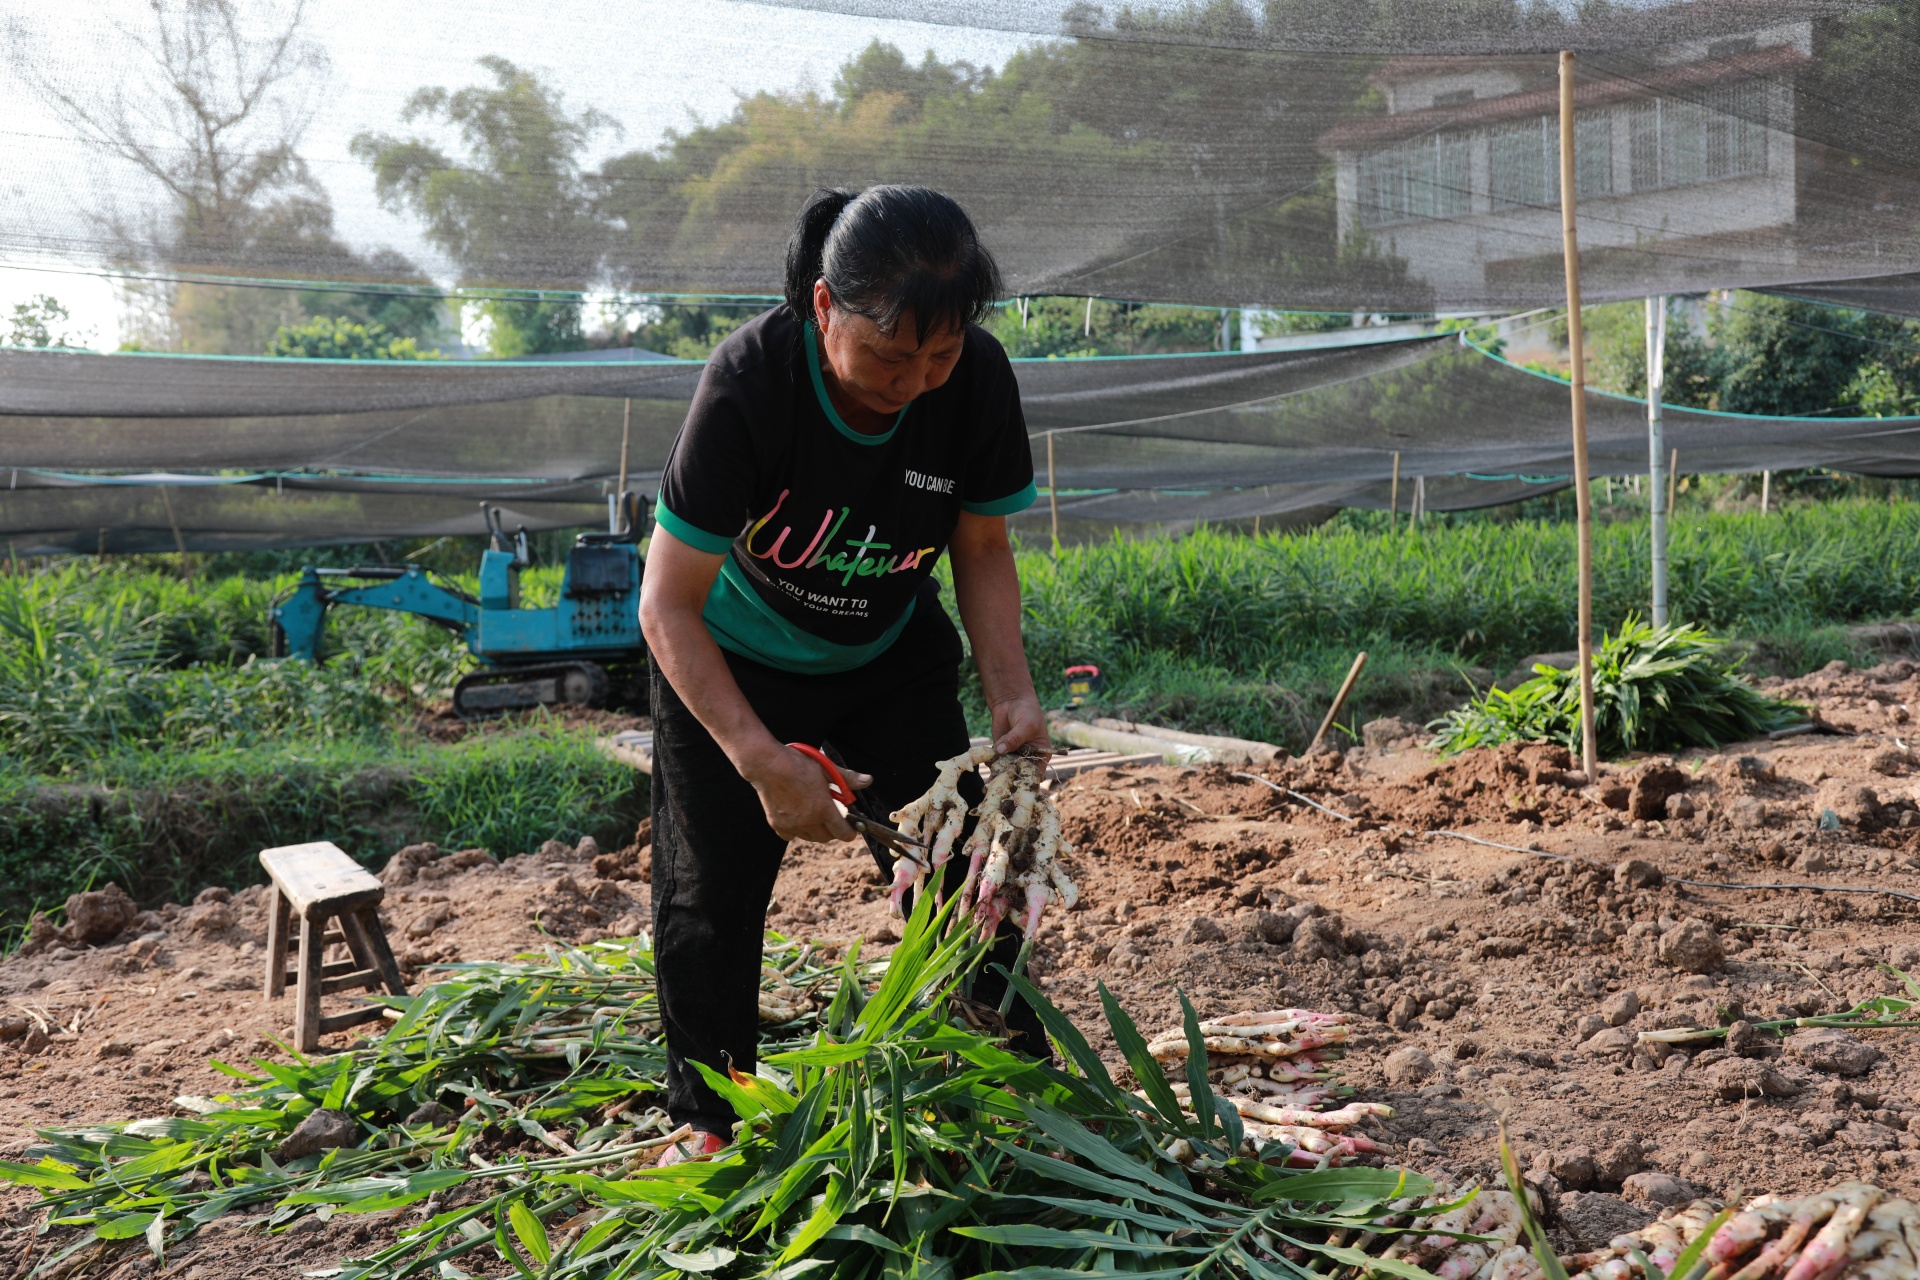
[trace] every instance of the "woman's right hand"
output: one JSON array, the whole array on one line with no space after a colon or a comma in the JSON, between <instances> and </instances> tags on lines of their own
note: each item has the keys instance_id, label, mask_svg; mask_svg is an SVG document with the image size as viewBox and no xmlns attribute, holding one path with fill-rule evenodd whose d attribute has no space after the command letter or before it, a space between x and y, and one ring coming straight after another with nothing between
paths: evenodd
<instances>
[{"instance_id":1,"label":"woman's right hand","mask_svg":"<svg viewBox=\"0 0 1920 1280\"><path fill-rule=\"evenodd\" d=\"M816 762L782 744L742 772L758 793L769 826L783 839L825 843L854 839L855 833L831 797L826 773ZM841 770L849 786L859 790L871 784L871 776L851 770Z\"/></svg>"}]
</instances>

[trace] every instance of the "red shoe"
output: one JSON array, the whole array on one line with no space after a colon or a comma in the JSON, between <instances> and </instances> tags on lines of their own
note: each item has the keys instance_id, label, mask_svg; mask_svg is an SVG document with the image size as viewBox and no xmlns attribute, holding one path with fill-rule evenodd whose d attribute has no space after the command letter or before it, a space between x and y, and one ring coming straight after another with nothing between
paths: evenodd
<instances>
[{"instance_id":1,"label":"red shoe","mask_svg":"<svg viewBox=\"0 0 1920 1280\"><path fill-rule=\"evenodd\" d=\"M655 1163L655 1167L669 1167L687 1161L707 1159L725 1149L729 1142L720 1135L707 1131L695 1129L689 1137L666 1147Z\"/></svg>"}]
</instances>

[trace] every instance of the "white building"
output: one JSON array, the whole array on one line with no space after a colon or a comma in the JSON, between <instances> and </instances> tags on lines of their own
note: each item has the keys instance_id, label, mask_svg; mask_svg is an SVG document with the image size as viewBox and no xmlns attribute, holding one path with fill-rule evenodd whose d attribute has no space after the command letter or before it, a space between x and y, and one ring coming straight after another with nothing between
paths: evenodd
<instances>
[{"instance_id":1,"label":"white building","mask_svg":"<svg viewBox=\"0 0 1920 1280\"><path fill-rule=\"evenodd\" d=\"M1791 268L1801 162L1791 130L1795 106L1793 76L1812 59L1813 23L1793 21L1731 39L1679 43L1634 60L1633 77L1599 75L1600 58L1576 92L1576 164L1583 274L1594 297L1628 293L1650 274L1702 290L1722 284L1727 262ZM1438 305L1495 304L1559 277L1562 269L1558 181L1558 79L1554 59L1400 58L1387 63L1370 80L1387 102L1386 114L1342 123L1320 139L1335 160L1338 219L1343 242L1359 235L1407 262L1409 274L1432 285Z\"/></svg>"}]
</instances>

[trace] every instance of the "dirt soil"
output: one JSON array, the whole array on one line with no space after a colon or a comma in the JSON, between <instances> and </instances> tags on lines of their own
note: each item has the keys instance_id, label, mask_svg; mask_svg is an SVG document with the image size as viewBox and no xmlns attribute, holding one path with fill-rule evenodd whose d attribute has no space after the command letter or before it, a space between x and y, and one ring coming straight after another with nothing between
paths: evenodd
<instances>
[{"instance_id":1,"label":"dirt soil","mask_svg":"<svg viewBox=\"0 0 1920 1280\"><path fill-rule=\"evenodd\" d=\"M1815 1015L1898 989L1885 964L1920 974L1920 898L1747 886L1812 884L1920 895L1920 762L1907 745L1920 687L1912 662L1859 671L1836 665L1773 689L1814 706L1830 733L1624 762L1583 791L1564 751L1535 745L1436 761L1395 721L1369 726L1367 747L1266 768L1267 785L1222 767L1101 769L1056 787L1083 901L1046 923L1032 963L1048 993L1110 1054L1096 990L1105 981L1149 1032L1176 1024L1180 990L1204 1013L1299 1005L1361 1014L1344 1081L1399 1110L1378 1135L1409 1166L1464 1177L1490 1177L1501 1117L1553 1208L1564 1243L1597 1243L1690 1196L1802 1195L1854 1176L1920 1197L1920 1031L1831 1036L1735 1037L1739 1050L1649 1052L1636 1030ZM0 1157L16 1157L37 1127L177 1113L171 1099L223 1088L207 1059L275 1055L269 1038L291 1036L291 1002L261 998L266 894L258 888L146 912L101 946L56 946L0 964ZM633 848L605 854L590 846L402 856L389 869L384 919L411 977L451 958L492 958L646 927L645 827ZM871 859L862 846L794 846L768 924L785 932L883 947L896 936ZM405 1225L341 1217L266 1238L235 1225L210 1228L170 1259L165 1274L202 1280L291 1275L323 1266ZM25 1232L0 1236L0 1276L21 1275L46 1244ZM131 1249L86 1273L133 1277L155 1270ZM0 1213L15 1228L37 1221L28 1192L0 1197ZM1352 822L1303 804L1275 787L1308 797Z\"/></svg>"}]
</instances>

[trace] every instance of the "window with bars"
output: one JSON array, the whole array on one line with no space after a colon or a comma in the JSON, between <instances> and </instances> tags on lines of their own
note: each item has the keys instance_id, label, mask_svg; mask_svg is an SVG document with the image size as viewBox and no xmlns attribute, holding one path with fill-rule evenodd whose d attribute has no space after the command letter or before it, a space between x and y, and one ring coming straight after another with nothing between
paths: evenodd
<instances>
[{"instance_id":1,"label":"window with bars","mask_svg":"<svg viewBox=\"0 0 1920 1280\"><path fill-rule=\"evenodd\" d=\"M1767 129L1770 85L1764 81L1750 81L1717 89L1704 103L1659 98L1631 108L1631 180L1635 191L1653 190L1764 173L1767 168Z\"/></svg>"},{"instance_id":2,"label":"window with bars","mask_svg":"<svg viewBox=\"0 0 1920 1280\"><path fill-rule=\"evenodd\" d=\"M1470 206L1470 138L1463 133L1441 133L1391 147L1362 158L1358 171L1359 184L1358 203L1363 226L1378 227L1416 220L1455 216L1466 213Z\"/></svg>"},{"instance_id":3,"label":"window with bars","mask_svg":"<svg viewBox=\"0 0 1920 1280\"><path fill-rule=\"evenodd\" d=\"M1489 133L1490 197L1493 210L1557 205L1559 198L1559 137L1557 116L1540 116L1498 127ZM1612 194L1612 125L1609 113L1584 111L1575 116L1575 188L1578 198Z\"/></svg>"}]
</instances>

